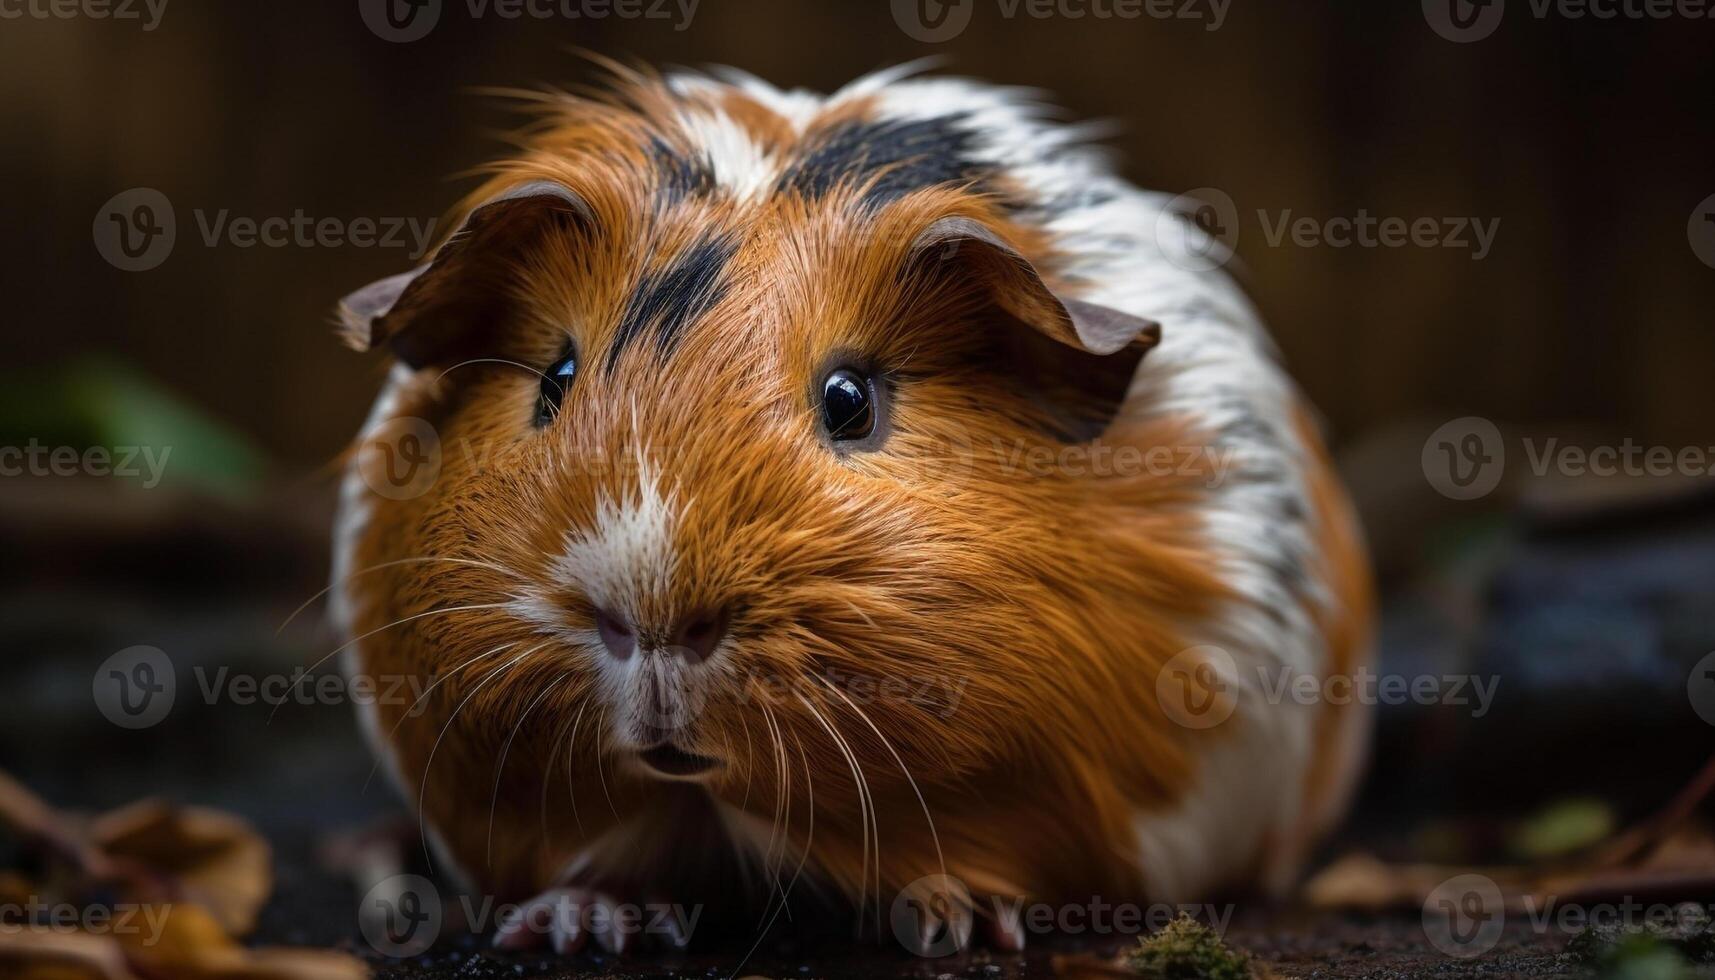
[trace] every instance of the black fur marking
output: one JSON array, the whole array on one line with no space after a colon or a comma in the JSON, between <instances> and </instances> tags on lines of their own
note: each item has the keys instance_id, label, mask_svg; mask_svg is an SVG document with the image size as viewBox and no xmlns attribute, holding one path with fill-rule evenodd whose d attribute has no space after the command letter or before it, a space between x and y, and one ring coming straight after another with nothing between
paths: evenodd
<instances>
[{"instance_id":1,"label":"black fur marking","mask_svg":"<svg viewBox=\"0 0 1715 980\"><path fill-rule=\"evenodd\" d=\"M879 207L915 190L951 183L983 182L992 169L974 159L975 135L963 125L964 113L918 120L885 120L841 124L813 138L808 150L785 171L776 187L779 192L794 192L812 199L821 198L841 183L861 183L872 180L861 200L866 207Z\"/></svg>"},{"instance_id":2,"label":"black fur marking","mask_svg":"<svg viewBox=\"0 0 1715 980\"><path fill-rule=\"evenodd\" d=\"M706 160L690 157L676 150L658 137L652 137L649 152L652 162L660 177L660 192L664 199L663 203L674 203L687 197L707 195L715 186L714 174Z\"/></svg>"},{"instance_id":3,"label":"black fur marking","mask_svg":"<svg viewBox=\"0 0 1715 980\"><path fill-rule=\"evenodd\" d=\"M696 241L664 268L644 275L628 301L613 343L607 354L606 368L611 373L625 349L652 327L656 330L656 348L663 354L669 353L689 323L706 313L725 295L727 288L722 276L736 249L736 242L726 237L711 237Z\"/></svg>"}]
</instances>

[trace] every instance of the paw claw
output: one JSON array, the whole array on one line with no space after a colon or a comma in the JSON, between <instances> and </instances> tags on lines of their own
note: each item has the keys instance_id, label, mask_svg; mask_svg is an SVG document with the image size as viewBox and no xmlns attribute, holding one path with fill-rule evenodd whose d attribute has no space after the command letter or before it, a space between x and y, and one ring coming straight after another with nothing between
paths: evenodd
<instances>
[{"instance_id":1,"label":"paw claw","mask_svg":"<svg viewBox=\"0 0 1715 980\"><path fill-rule=\"evenodd\" d=\"M644 945L643 928L647 920L639 920L636 907L623 904L612 895L585 888L557 887L546 891L519 906L517 911L499 924L491 942L495 948L508 951L526 951L548 946L559 956L568 956L588 947L592 938L595 944L610 953L621 956L634 952ZM675 948L682 948L689 943L680 922L669 916L666 921L667 941Z\"/></svg>"}]
</instances>

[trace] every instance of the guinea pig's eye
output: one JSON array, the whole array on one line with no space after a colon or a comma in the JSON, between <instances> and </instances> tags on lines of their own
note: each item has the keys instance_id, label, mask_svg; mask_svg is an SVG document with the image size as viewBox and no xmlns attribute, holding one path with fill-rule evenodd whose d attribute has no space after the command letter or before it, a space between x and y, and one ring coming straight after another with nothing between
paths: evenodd
<instances>
[{"instance_id":1,"label":"guinea pig's eye","mask_svg":"<svg viewBox=\"0 0 1715 980\"><path fill-rule=\"evenodd\" d=\"M822 424L830 439L836 443L860 441L870 437L876 429L878 409L875 385L869 377L851 368L839 368L830 372L822 382L821 395L821 412Z\"/></svg>"},{"instance_id":2,"label":"guinea pig's eye","mask_svg":"<svg viewBox=\"0 0 1715 980\"><path fill-rule=\"evenodd\" d=\"M577 373L578 361L575 350L568 350L562 357L542 373L535 422L537 428L546 427L557 415L566 392L570 387Z\"/></svg>"}]
</instances>

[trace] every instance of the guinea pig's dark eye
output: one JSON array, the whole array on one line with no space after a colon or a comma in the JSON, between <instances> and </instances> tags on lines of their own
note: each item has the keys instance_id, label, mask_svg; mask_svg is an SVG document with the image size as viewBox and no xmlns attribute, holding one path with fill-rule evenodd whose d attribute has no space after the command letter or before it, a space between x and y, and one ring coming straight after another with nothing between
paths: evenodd
<instances>
[{"instance_id":1,"label":"guinea pig's dark eye","mask_svg":"<svg viewBox=\"0 0 1715 980\"><path fill-rule=\"evenodd\" d=\"M870 378L851 368L839 368L829 373L822 383L821 398L822 424L830 439L836 442L860 441L872 435L876 429L878 408L875 387Z\"/></svg>"},{"instance_id":2,"label":"guinea pig's dark eye","mask_svg":"<svg viewBox=\"0 0 1715 980\"><path fill-rule=\"evenodd\" d=\"M540 381L540 391L535 420L536 427L545 427L556 417L565 394L571 385L577 372L578 361L575 349L568 352L543 372Z\"/></svg>"}]
</instances>

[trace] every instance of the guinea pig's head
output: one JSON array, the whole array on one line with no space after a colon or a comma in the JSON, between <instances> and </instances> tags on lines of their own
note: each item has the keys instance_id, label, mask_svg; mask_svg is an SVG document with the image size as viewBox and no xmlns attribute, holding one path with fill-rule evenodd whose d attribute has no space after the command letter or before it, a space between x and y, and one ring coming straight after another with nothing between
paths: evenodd
<instances>
[{"instance_id":1,"label":"guinea pig's head","mask_svg":"<svg viewBox=\"0 0 1715 980\"><path fill-rule=\"evenodd\" d=\"M462 207L458 227L424 266L354 293L341 312L352 345L388 350L398 363L379 418L423 418L440 439L440 476L422 496L372 500L365 562L422 560L391 586L374 588L378 623L405 618L437 675L465 668L440 714L461 706L464 725L503 734L546 697L525 737L573 739L572 756L603 758L610 779L699 781L724 798L772 802L749 785L860 764L871 782L958 780L1027 755L1035 737L1065 737L1118 689L1146 700L1147 676L1132 689L1109 660L1114 644L1171 651L1173 630L1210 592L1196 563L1195 480L1101 466L1099 452L1066 466L1065 446L1184 443L1171 418L1127 416L1127 391L1158 325L1076 298L1082 286L1045 233L1022 218L1033 202L1007 181L919 166L909 149L843 142L850 111L787 136L780 121L749 123L772 168L712 151L695 129L641 116L636 106L579 103L558 113ZM1123 719L1090 738L1128 738Z\"/></svg>"}]
</instances>

